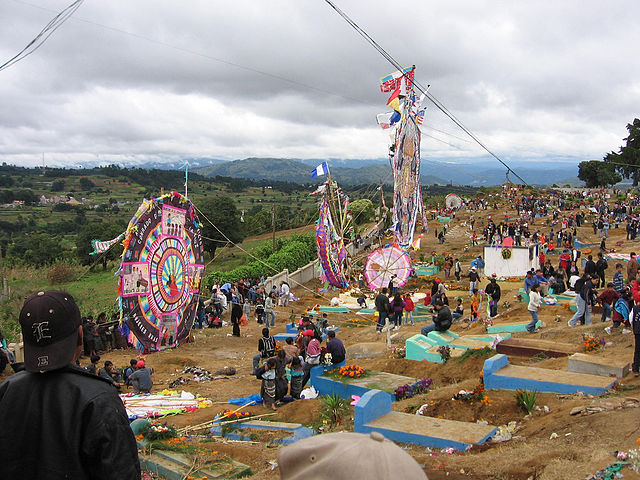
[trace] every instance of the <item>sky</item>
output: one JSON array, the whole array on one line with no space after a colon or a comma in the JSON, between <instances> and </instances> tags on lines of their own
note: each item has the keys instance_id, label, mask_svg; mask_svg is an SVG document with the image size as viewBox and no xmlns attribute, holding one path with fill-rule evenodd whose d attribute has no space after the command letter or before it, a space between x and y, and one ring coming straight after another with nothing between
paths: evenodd
<instances>
[{"instance_id":1,"label":"sky","mask_svg":"<svg viewBox=\"0 0 640 480\"><path fill-rule=\"evenodd\" d=\"M259 157L365 159L386 157L390 137L376 125L376 114L385 112L388 94L380 93L379 78L396 70L323 0L191 0L187 2L156 0L87 0L37 51L0 73L0 162L28 166L44 163L71 167L93 162L131 164L187 158L233 159ZM495 154L506 162L577 162L598 159L622 146L627 124L640 115L640 30L635 19L640 18L640 2L564 1L427 1L335 0L336 4L403 66L416 65L416 78ZM0 0L0 65L24 48L70 0ZM433 106L429 106L423 128L422 157L460 163L486 156L486 152Z\"/></svg>"}]
</instances>

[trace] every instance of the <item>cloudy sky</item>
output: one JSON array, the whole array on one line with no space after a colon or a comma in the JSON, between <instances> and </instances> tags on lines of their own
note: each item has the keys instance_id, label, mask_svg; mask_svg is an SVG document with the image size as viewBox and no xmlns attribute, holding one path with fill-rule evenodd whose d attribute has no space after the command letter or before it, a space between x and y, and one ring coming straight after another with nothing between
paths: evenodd
<instances>
[{"instance_id":1,"label":"cloudy sky","mask_svg":"<svg viewBox=\"0 0 640 480\"><path fill-rule=\"evenodd\" d=\"M385 158L389 137L376 126L375 115L385 111L386 95L379 92L378 79L395 69L322 0L236 0L232 1L88 0L35 53L0 73L0 161L20 165L40 164L43 153L47 164L73 165L96 160L119 163L187 157L234 159L255 156L302 158ZM425 1L336 0L337 4L403 65L416 64L418 80L490 148L505 161L542 160L580 161L599 158L622 144L627 124L640 115L640 28L640 2L564 1ZM0 65L15 55L71 0L0 0ZM432 106L427 115L422 143L423 155L463 162L486 153Z\"/></svg>"}]
</instances>

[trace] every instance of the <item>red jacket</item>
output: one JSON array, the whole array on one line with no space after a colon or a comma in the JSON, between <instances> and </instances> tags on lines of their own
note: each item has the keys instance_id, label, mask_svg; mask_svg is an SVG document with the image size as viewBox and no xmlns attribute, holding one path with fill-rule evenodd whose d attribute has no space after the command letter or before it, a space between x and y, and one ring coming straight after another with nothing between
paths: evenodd
<instances>
[{"instance_id":1,"label":"red jacket","mask_svg":"<svg viewBox=\"0 0 640 480\"><path fill-rule=\"evenodd\" d=\"M403 308L407 311L413 311L415 307L415 305L412 299L408 296L407 296L405 297L404 298L405 304L405 308Z\"/></svg>"}]
</instances>

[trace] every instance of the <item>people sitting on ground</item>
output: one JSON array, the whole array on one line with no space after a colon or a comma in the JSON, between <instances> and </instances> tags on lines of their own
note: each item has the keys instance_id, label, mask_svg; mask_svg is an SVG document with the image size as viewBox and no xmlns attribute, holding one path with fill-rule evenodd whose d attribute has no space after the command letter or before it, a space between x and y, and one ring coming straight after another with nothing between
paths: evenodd
<instances>
[{"instance_id":1,"label":"people sitting on ground","mask_svg":"<svg viewBox=\"0 0 640 480\"><path fill-rule=\"evenodd\" d=\"M131 359L129 365L123 369L123 378L125 385L130 385L130 383L128 380L131 374L136 370L137 366L137 360L135 359Z\"/></svg>"},{"instance_id":2,"label":"people sitting on ground","mask_svg":"<svg viewBox=\"0 0 640 480\"><path fill-rule=\"evenodd\" d=\"M321 318L318 321L318 328L323 332L325 332L330 325L329 324L328 317L326 313L323 313Z\"/></svg>"},{"instance_id":3,"label":"people sitting on ground","mask_svg":"<svg viewBox=\"0 0 640 480\"><path fill-rule=\"evenodd\" d=\"M275 339L269 334L269 329L265 327L262 330L262 338L259 339L258 344L258 352L253 358L253 369L254 375L257 370L259 363L261 359L267 359L275 355L276 346Z\"/></svg>"},{"instance_id":4,"label":"people sitting on ground","mask_svg":"<svg viewBox=\"0 0 640 480\"><path fill-rule=\"evenodd\" d=\"M289 361L290 363L292 359L299 356L299 350L297 346L293 344L293 337L286 337L285 344L282 348L286 355L288 363Z\"/></svg>"},{"instance_id":5,"label":"people sitting on ground","mask_svg":"<svg viewBox=\"0 0 640 480\"><path fill-rule=\"evenodd\" d=\"M346 356L346 351L343 343L340 339L336 338L336 334L335 331L329 331L327 334L328 339L327 342L327 350L330 355L331 353L331 360L332 364L336 364L340 363L344 361Z\"/></svg>"},{"instance_id":6,"label":"people sitting on ground","mask_svg":"<svg viewBox=\"0 0 640 480\"><path fill-rule=\"evenodd\" d=\"M312 330L313 332L313 337L320 341L322 340L322 334L320 330L317 325L313 322L309 316L303 316L302 321L302 327L303 325L305 331L308 330Z\"/></svg>"},{"instance_id":7,"label":"people sitting on ground","mask_svg":"<svg viewBox=\"0 0 640 480\"><path fill-rule=\"evenodd\" d=\"M97 375L98 373L98 361L99 363L101 357L98 355L91 355L90 358L90 363L91 364L87 365L86 370L90 373Z\"/></svg>"},{"instance_id":8,"label":"people sitting on ground","mask_svg":"<svg viewBox=\"0 0 640 480\"><path fill-rule=\"evenodd\" d=\"M366 297L365 295L362 295L357 298L357 302L361 309L362 308L367 308Z\"/></svg>"},{"instance_id":9,"label":"people sitting on ground","mask_svg":"<svg viewBox=\"0 0 640 480\"><path fill-rule=\"evenodd\" d=\"M320 364L321 350L321 346L319 340L314 337L314 332L310 329L304 331L303 334L307 340L305 361L304 364L304 369L305 375L303 379L303 387L307 383L310 378L310 372L311 368Z\"/></svg>"},{"instance_id":10,"label":"people sitting on ground","mask_svg":"<svg viewBox=\"0 0 640 480\"><path fill-rule=\"evenodd\" d=\"M136 370L129 376L128 380L136 394L145 393L150 393L153 383L151 376L152 372L149 368L145 366L144 360L138 360L136 366Z\"/></svg>"},{"instance_id":11,"label":"people sitting on ground","mask_svg":"<svg viewBox=\"0 0 640 480\"><path fill-rule=\"evenodd\" d=\"M262 380L260 395L262 398L266 407L276 411L275 401L276 402L276 362L275 358L268 358L264 364L256 370L255 374L257 378Z\"/></svg>"},{"instance_id":12,"label":"people sitting on ground","mask_svg":"<svg viewBox=\"0 0 640 480\"><path fill-rule=\"evenodd\" d=\"M452 313L452 319L456 320L464 316L464 309L463 302L462 298L458 297L456 300L456 305L455 309Z\"/></svg>"},{"instance_id":13,"label":"people sitting on ground","mask_svg":"<svg viewBox=\"0 0 640 480\"><path fill-rule=\"evenodd\" d=\"M422 335L427 336L429 332L434 331L447 331L451 326L452 322L452 318L450 310L448 306L441 301L437 301L434 306L437 313L437 315L433 317L433 323L429 325L422 327L421 331Z\"/></svg>"},{"instance_id":14,"label":"people sitting on ground","mask_svg":"<svg viewBox=\"0 0 640 480\"><path fill-rule=\"evenodd\" d=\"M116 389L120 390L121 384L120 375L115 367L112 362L108 360L104 362L104 367L99 370L98 375L106 380L110 381L111 383Z\"/></svg>"}]
</instances>

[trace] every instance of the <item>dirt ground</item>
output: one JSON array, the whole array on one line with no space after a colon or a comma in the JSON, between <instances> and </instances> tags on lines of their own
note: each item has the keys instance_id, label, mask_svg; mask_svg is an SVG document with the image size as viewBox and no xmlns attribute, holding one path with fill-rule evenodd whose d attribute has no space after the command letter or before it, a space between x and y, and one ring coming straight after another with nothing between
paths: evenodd
<instances>
[{"instance_id":1,"label":"dirt ground","mask_svg":"<svg viewBox=\"0 0 640 480\"><path fill-rule=\"evenodd\" d=\"M614 462L613 451L639 447L635 441L640 437L640 411L635 408L612 410L585 416L570 416L572 408L589 404L594 399L573 395L539 394L538 405L548 407L548 414L541 410L527 416L517 407L513 391L487 391L491 403L471 405L451 399L460 389L473 389L480 381L480 374L485 357L470 357L463 362L455 358L443 365L384 357L350 361L367 368L419 378L427 376L435 380L432 392L394 403L394 410L412 413L421 405L428 404L427 415L462 421L485 421L498 426L517 421L517 429L512 440L475 447L464 453L450 455L411 445L406 449L424 468L430 479L581 479ZM185 365L197 365L214 372L226 366L237 368L237 375L216 380L183 385L176 388L211 398L216 404L212 407L168 418L168 422L180 427L207 422L224 408L238 408L225 403L229 398L246 396L260 391L260 382L250 374L262 326L252 321L239 338L230 336L231 328L195 330L195 341L175 349L146 356L147 365L154 369L154 391L161 391L177 378ZM567 321L573 313L560 304L555 306L543 306L539 314L544 325L538 334L516 333L514 337L539 338L574 344L581 350L583 332L605 338L607 347L593 355L633 360L633 335L606 334L599 314L593 316L593 325L568 328ZM466 223L469 213L462 212L448 225L449 231L444 245L437 244L432 231L442 226L434 222L423 240L420 253L448 253L460 258L466 272L471 258L482 253L480 246L464 249L469 242ZM256 479L277 479L280 474L267 463L276 461L278 447L265 446L264 442L252 443L230 442L220 438L211 447L253 467ZM385 341L375 331L373 317L331 313L329 322L340 327L338 335L347 347L360 343ZM292 311L297 315L314 304L327 304L336 293L317 294L318 282L293 287L292 291L301 298L286 309L280 308L274 333L284 332L286 322ZM278 407L277 414L264 419L317 425L321 402L317 400L303 400ZM499 322L529 321L526 306L517 300L517 290L524 282L500 282L502 293ZM640 398L640 379L629 375L620 382L620 387L605 396L609 399ZM511 362L553 369L567 369L567 359L510 358ZM137 354L134 350L108 352L101 357L123 367ZM450 299L460 296L464 299L465 313L470 311L467 292L468 280L464 278L458 284L463 288L449 292ZM419 332L421 323L414 327L402 326L393 345L404 346L404 339ZM580 242L597 242L590 226L584 226L577 231ZM609 246L625 238L624 227L610 230ZM481 327L469 328L463 323L456 323L451 329L458 333L481 333ZM474 212L479 227L480 216L502 217L504 209ZM628 252L638 247L635 242L626 242L617 251ZM361 327L348 326L352 318L367 319L366 325ZM255 414L268 414L266 407L245 408ZM536 219L535 228L548 231L543 219ZM424 280L417 280L406 287L412 289L425 285ZM623 469L625 478L640 478L629 469ZM610 281L616 262L612 261L606 273ZM338 429L349 429L353 422L347 422ZM553 266L558 264L557 256L550 256ZM501 307L505 300L512 304L509 309ZM481 281L482 289L488 282L486 278Z\"/></svg>"}]
</instances>

